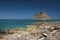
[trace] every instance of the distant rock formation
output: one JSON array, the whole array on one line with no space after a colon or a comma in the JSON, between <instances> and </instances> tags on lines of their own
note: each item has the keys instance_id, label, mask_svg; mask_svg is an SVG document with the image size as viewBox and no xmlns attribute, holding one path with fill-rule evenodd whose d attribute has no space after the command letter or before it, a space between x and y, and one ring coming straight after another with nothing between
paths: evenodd
<instances>
[{"instance_id":1,"label":"distant rock formation","mask_svg":"<svg viewBox=\"0 0 60 40\"><path fill-rule=\"evenodd\" d=\"M33 20L34 19L35 20L51 20L51 18L45 13L47 12L42 11L38 13L34 16Z\"/></svg>"}]
</instances>

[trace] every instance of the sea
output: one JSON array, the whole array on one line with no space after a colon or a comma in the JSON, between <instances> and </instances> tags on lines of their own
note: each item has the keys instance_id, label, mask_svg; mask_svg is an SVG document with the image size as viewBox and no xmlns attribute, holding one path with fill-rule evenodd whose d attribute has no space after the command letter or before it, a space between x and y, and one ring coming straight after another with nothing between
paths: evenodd
<instances>
[{"instance_id":1,"label":"sea","mask_svg":"<svg viewBox=\"0 0 60 40\"><path fill-rule=\"evenodd\" d=\"M0 29L5 30L5 29L9 29L20 28L26 28L26 25L31 25L35 23L36 22L56 22L56 21L60 22L60 20L38 20L26 19L0 19Z\"/></svg>"}]
</instances>

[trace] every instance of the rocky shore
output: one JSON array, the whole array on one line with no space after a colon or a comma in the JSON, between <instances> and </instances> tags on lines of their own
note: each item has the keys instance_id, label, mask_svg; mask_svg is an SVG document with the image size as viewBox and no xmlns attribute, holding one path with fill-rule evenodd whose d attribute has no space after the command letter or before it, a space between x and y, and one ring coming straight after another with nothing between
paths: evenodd
<instances>
[{"instance_id":1,"label":"rocky shore","mask_svg":"<svg viewBox=\"0 0 60 40\"><path fill-rule=\"evenodd\" d=\"M4 30L0 30L0 40L60 40L60 21L58 22L36 22L32 25L26 25L26 28L22 28L12 29ZM49 18L45 12L40 12L34 16L34 20L52 20L50 17Z\"/></svg>"},{"instance_id":2,"label":"rocky shore","mask_svg":"<svg viewBox=\"0 0 60 40\"><path fill-rule=\"evenodd\" d=\"M42 23L39 23L41 24L37 23L33 25L27 25L27 28L23 29L14 29L9 31L10 33L9 32L6 36L5 34L4 37L0 36L0 40L60 40L60 22L53 22L55 23L51 22L46 22Z\"/></svg>"}]
</instances>

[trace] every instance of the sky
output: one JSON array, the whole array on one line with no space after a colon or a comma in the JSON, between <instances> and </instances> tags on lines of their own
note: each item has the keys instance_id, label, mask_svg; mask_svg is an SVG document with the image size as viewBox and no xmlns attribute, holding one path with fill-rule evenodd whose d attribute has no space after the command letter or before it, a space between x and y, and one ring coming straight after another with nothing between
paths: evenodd
<instances>
[{"instance_id":1,"label":"sky","mask_svg":"<svg viewBox=\"0 0 60 40\"><path fill-rule=\"evenodd\" d=\"M60 19L60 0L0 0L0 19L33 19L33 18L36 13L41 11L42 10L46 12L47 12L48 16L49 16L55 19Z\"/></svg>"}]
</instances>

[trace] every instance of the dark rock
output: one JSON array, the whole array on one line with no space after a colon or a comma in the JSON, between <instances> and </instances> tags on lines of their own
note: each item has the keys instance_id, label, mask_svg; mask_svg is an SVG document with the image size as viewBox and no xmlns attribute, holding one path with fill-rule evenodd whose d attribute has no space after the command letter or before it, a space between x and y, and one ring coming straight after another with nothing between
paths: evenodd
<instances>
[{"instance_id":1,"label":"dark rock","mask_svg":"<svg viewBox=\"0 0 60 40\"><path fill-rule=\"evenodd\" d=\"M55 26L54 30L59 30L60 28L57 26Z\"/></svg>"},{"instance_id":2,"label":"dark rock","mask_svg":"<svg viewBox=\"0 0 60 40\"><path fill-rule=\"evenodd\" d=\"M4 30L0 30L0 34L6 34L6 31Z\"/></svg>"}]
</instances>

